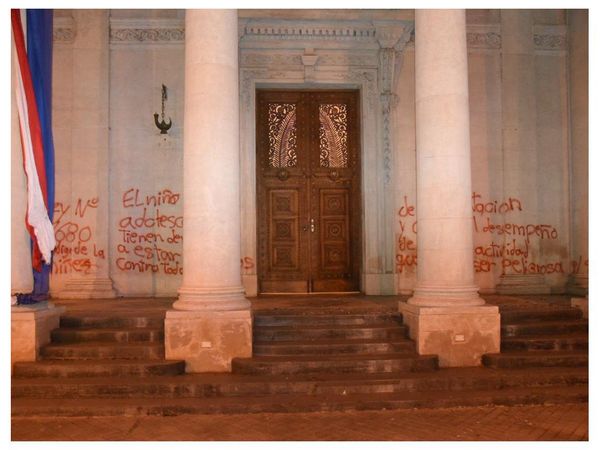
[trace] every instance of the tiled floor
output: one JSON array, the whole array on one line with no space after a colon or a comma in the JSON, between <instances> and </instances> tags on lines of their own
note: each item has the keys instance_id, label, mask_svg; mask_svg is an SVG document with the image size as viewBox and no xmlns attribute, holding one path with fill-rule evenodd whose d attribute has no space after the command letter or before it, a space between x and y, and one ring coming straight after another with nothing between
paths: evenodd
<instances>
[{"instance_id":1,"label":"tiled floor","mask_svg":"<svg viewBox=\"0 0 600 450\"><path fill-rule=\"evenodd\" d=\"M173 440L224 441L278 441L328 441L332 440L353 441L419 441L423 440L446 441L483 441L588 440L588 404L568 404L551 406L478 407L470 408L432 409L356 412L229 415L209 415L162 417L48 418L17 418L12 420L12 441L34 440L115 441L119 440L134 441L142 440L157 441Z\"/></svg>"}]
</instances>

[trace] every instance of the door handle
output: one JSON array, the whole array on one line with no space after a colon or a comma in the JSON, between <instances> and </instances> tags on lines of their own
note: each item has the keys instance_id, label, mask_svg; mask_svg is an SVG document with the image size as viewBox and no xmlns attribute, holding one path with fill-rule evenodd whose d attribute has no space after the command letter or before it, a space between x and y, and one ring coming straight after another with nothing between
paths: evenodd
<instances>
[{"instance_id":1,"label":"door handle","mask_svg":"<svg viewBox=\"0 0 600 450\"><path fill-rule=\"evenodd\" d=\"M315 225L314 220L312 217L310 220L310 228L312 233L316 232L315 231Z\"/></svg>"}]
</instances>

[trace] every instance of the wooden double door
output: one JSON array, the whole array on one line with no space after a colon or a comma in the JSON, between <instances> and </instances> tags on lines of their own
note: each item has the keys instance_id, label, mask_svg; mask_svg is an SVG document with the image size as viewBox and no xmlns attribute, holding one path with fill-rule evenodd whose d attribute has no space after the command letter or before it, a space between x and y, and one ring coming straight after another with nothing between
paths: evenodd
<instances>
[{"instance_id":1,"label":"wooden double door","mask_svg":"<svg viewBox=\"0 0 600 450\"><path fill-rule=\"evenodd\" d=\"M358 91L289 91L257 90L257 223L259 292L267 293L353 292L359 290L359 278L361 241L359 133L359 114Z\"/></svg>"}]
</instances>

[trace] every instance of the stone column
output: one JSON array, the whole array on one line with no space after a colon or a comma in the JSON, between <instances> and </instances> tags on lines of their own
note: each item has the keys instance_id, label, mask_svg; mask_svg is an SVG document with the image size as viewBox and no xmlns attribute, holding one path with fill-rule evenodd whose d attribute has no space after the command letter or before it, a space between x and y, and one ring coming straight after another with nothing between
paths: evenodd
<instances>
[{"instance_id":1,"label":"stone column","mask_svg":"<svg viewBox=\"0 0 600 450\"><path fill-rule=\"evenodd\" d=\"M77 28L73 44L73 59L71 133L71 199L62 199L70 211L59 224L55 216L55 224L58 245L85 248L85 252L80 254L83 270L71 270L63 288L52 294L60 298L111 298L116 296L109 274L108 240L109 232L109 80L109 10L73 10L73 17Z\"/></svg>"},{"instance_id":2,"label":"stone column","mask_svg":"<svg viewBox=\"0 0 600 450\"><path fill-rule=\"evenodd\" d=\"M167 314L165 324L166 359L185 359L187 372L230 371L232 357L250 357L252 340L250 303L245 299L241 280L240 257L239 120L238 69L238 27L236 10L186 10L184 130L184 171L183 190L184 212L183 283L179 291L179 298Z\"/></svg>"},{"instance_id":3,"label":"stone column","mask_svg":"<svg viewBox=\"0 0 600 450\"><path fill-rule=\"evenodd\" d=\"M503 139L503 184L504 198L518 198L524 209L518 213L518 224L538 224L538 199L536 121L535 64L532 30L533 23L532 12L528 10L501 10L502 42L502 117ZM496 289L499 294L550 294L550 287L544 283L544 276L540 274L527 274L507 273L502 275ZM527 244L529 261L535 261L539 256L539 239L532 239ZM505 223L516 221L509 211L504 218Z\"/></svg>"},{"instance_id":4,"label":"stone column","mask_svg":"<svg viewBox=\"0 0 600 450\"><path fill-rule=\"evenodd\" d=\"M569 281L568 289L570 293L581 296L587 295L588 290L588 140L588 10L568 10L569 80L570 125L571 193L571 258L574 262L574 272Z\"/></svg>"},{"instance_id":5,"label":"stone column","mask_svg":"<svg viewBox=\"0 0 600 450\"><path fill-rule=\"evenodd\" d=\"M417 285L412 298L399 304L404 320L409 326L412 339L416 340L419 354L439 354L441 366L472 366L481 364L481 354L499 351L500 318L497 306L486 306L484 300L477 295L478 287L474 284L469 114L468 77L465 14L465 10L416 10L415 17L417 183L418 257Z\"/></svg>"}]
</instances>

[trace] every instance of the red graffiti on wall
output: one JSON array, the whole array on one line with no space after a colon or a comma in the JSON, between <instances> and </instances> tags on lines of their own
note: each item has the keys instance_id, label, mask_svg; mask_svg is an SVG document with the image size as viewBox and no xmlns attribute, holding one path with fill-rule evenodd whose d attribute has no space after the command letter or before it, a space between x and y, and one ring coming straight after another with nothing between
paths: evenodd
<instances>
[{"instance_id":1,"label":"red graffiti on wall","mask_svg":"<svg viewBox=\"0 0 600 450\"><path fill-rule=\"evenodd\" d=\"M242 257L240 261L241 265L241 269L245 271L249 271L255 267L255 264L253 258L246 256Z\"/></svg>"},{"instance_id":2,"label":"red graffiti on wall","mask_svg":"<svg viewBox=\"0 0 600 450\"><path fill-rule=\"evenodd\" d=\"M64 202L55 202L54 211L54 221L55 237L57 245L54 251L53 274L66 274L74 272L85 274L93 273L98 267L98 260L106 258L105 250L97 245L94 239L94 232L91 225L86 225L86 215L90 209L98 209L99 199L95 197L87 199L78 198L75 202L75 208ZM71 220L64 221L66 214L70 211L74 212Z\"/></svg>"},{"instance_id":3,"label":"red graffiti on wall","mask_svg":"<svg viewBox=\"0 0 600 450\"><path fill-rule=\"evenodd\" d=\"M587 274L588 273L589 265L589 261L587 258L585 259L581 256L579 256L576 260L572 261L571 262L571 275Z\"/></svg>"},{"instance_id":4,"label":"red graffiti on wall","mask_svg":"<svg viewBox=\"0 0 600 450\"><path fill-rule=\"evenodd\" d=\"M115 263L118 270L127 272L144 273L156 273L166 275L179 275L183 274L182 261L182 251L181 247L183 240L181 232L183 225L183 216L172 213L171 209L178 204L181 198L180 194L166 188L151 194L143 194L139 188L131 188L124 191L122 195L122 205L128 214L118 220L118 231L120 239L116 246L116 258Z\"/></svg>"},{"instance_id":5,"label":"red graffiti on wall","mask_svg":"<svg viewBox=\"0 0 600 450\"><path fill-rule=\"evenodd\" d=\"M538 261L531 255L530 246L533 240L559 240L559 233L557 228L550 224L520 223L516 220L519 213L525 210L523 203L520 199L512 197L502 200L485 200L481 194L472 192L473 230L480 236L497 236L504 241L499 242L492 241L484 245L477 245L474 249L474 269L476 273L486 273L498 270L500 274L510 273L523 274L565 274L564 266L565 262L561 260L552 260ZM408 196L403 196L403 200L398 210L399 222L399 233L396 239L396 269L397 273L413 272L417 264L416 236L417 232L416 209L415 205L409 201ZM584 262L573 262L571 271L586 270ZM514 214L514 219L506 221L507 214ZM494 215L503 215L502 219L494 219Z\"/></svg>"}]
</instances>

